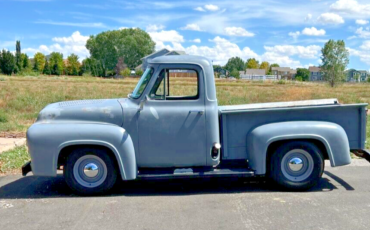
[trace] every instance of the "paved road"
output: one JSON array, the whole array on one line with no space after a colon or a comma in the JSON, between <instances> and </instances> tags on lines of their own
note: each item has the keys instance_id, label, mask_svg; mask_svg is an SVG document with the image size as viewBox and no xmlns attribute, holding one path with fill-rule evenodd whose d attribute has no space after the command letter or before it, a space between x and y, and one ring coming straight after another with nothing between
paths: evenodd
<instances>
[{"instance_id":1,"label":"paved road","mask_svg":"<svg viewBox=\"0 0 370 230\"><path fill-rule=\"evenodd\" d=\"M101 197L79 197L70 193L62 177L52 178L10 176L0 177L0 230L15 229L133 229L154 229L158 230L173 229L208 229L212 230L221 229L259 229L362 229L369 229L370 223L370 164L359 159L356 166L349 166L337 168L327 167L324 176L319 185L310 191L297 193L275 191L267 182L254 180L240 181L231 179L193 180L182 180L151 182L139 182L121 183L114 191L112 195Z\"/></svg>"}]
</instances>

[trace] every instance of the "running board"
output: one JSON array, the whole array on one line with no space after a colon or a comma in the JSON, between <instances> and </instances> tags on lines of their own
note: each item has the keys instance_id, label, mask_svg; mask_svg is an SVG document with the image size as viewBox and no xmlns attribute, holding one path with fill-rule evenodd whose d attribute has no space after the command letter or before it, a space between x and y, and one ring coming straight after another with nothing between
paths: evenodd
<instances>
[{"instance_id":1,"label":"running board","mask_svg":"<svg viewBox=\"0 0 370 230\"><path fill-rule=\"evenodd\" d=\"M216 177L253 177L255 172L248 169L242 168L220 169L205 170L199 169L185 168L183 169L177 169L149 170L139 170L138 174L137 179L160 179L183 178L195 178Z\"/></svg>"}]
</instances>

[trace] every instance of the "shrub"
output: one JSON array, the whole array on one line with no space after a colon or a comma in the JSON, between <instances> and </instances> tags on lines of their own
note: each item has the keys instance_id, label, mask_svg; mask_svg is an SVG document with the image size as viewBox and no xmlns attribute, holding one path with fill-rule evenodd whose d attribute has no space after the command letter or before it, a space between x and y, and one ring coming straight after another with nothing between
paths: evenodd
<instances>
[{"instance_id":1,"label":"shrub","mask_svg":"<svg viewBox=\"0 0 370 230\"><path fill-rule=\"evenodd\" d=\"M303 81L302 77L300 76L294 78L296 79L294 80L299 81Z\"/></svg>"},{"instance_id":2,"label":"shrub","mask_svg":"<svg viewBox=\"0 0 370 230\"><path fill-rule=\"evenodd\" d=\"M287 82L284 80L280 80L276 83L279 84L285 84Z\"/></svg>"},{"instance_id":3,"label":"shrub","mask_svg":"<svg viewBox=\"0 0 370 230\"><path fill-rule=\"evenodd\" d=\"M130 76L131 72L129 68L126 68L120 72L120 75L124 77L126 77Z\"/></svg>"},{"instance_id":4,"label":"shrub","mask_svg":"<svg viewBox=\"0 0 370 230\"><path fill-rule=\"evenodd\" d=\"M142 69L138 69L135 71L135 75L138 76L142 76L143 74L143 70Z\"/></svg>"},{"instance_id":5,"label":"shrub","mask_svg":"<svg viewBox=\"0 0 370 230\"><path fill-rule=\"evenodd\" d=\"M6 116L4 115L6 114L0 114L0 123L6 123L8 120Z\"/></svg>"}]
</instances>

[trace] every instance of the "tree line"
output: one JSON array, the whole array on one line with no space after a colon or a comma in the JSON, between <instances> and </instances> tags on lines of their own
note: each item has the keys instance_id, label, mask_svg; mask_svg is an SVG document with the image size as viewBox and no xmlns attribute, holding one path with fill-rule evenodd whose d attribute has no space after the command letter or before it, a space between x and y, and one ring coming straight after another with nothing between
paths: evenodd
<instances>
[{"instance_id":1,"label":"tree line","mask_svg":"<svg viewBox=\"0 0 370 230\"><path fill-rule=\"evenodd\" d=\"M349 52L346 48L344 40L336 40L338 41L332 40L327 41L321 51L321 65L319 66L324 79L326 81L333 87L338 83L346 80L346 76L345 71L349 63ZM268 75L272 75L272 67L279 67L279 65L275 63L270 65L270 63L266 61L260 62L254 58L249 58L245 63L241 57L233 57L228 60L225 66L221 67L220 65L214 65L214 70L216 74L220 74L223 69L229 71L229 75L239 79L239 71L244 71L247 69L265 69L265 73ZM310 71L306 68L297 68L297 72L295 76L295 80L302 81L309 81ZM370 78L368 80L370 83Z\"/></svg>"},{"instance_id":2,"label":"tree line","mask_svg":"<svg viewBox=\"0 0 370 230\"><path fill-rule=\"evenodd\" d=\"M138 28L130 29L115 30L102 32L95 36L91 35L86 44L86 48L90 51L90 57L85 59L80 62L78 56L72 53L65 60L62 53L58 52L53 52L48 55L39 52L35 54L33 58L29 58L26 54L22 53L20 41L16 41L16 50L14 55L11 51L2 50L0 53L0 71L4 74L8 75L17 74L28 74L32 72L40 74L55 75L72 75L76 76L85 74L95 76L107 77L112 76L129 76L132 69L138 66L141 62L141 58L150 54L155 51L155 44L146 32ZM141 75L143 70L137 69L135 75Z\"/></svg>"},{"instance_id":3,"label":"tree line","mask_svg":"<svg viewBox=\"0 0 370 230\"><path fill-rule=\"evenodd\" d=\"M247 69L264 69L266 74L268 75L272 75L272 67L279 67L279 65L275 63L270 65L270 63L266 61L262 61L260 64L257 59L253 58L249 58L245 63L242 58L238 57L233 57L228 60L229 61L225 64L226 65L222 67L219 65L214 65L214 71L218 74L222 68L226 70L231 74L229 75L238 78L240 77L239 71L244 71Z\"/></svg>"}]
</instances>

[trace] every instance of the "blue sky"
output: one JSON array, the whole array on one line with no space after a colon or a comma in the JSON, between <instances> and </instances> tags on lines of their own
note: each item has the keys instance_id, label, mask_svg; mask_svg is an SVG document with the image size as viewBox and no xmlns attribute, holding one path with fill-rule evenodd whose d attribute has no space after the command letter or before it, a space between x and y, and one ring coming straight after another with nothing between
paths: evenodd
<instances>
[{"instance_id":1,"label":"blue sky","mask_svg":"<svg viewBox=\"0 0 370 230\"><path fill-rule=\"evenodd\" d=\"M145 0L129 1L109 0L105 1L89 0L0 0L0 49L4 48L13 51L15 47L15 40L21 40L22 50L31 56L36 52L42 52L47 54L53 51L61 52L65 55L76 53L81 59L90 55L84 46L89 35L93 35L106 30L112 30L131 27L137 27L147 31L157 44L155 49L168 48L178 50L183 50L190 54L205 56L213 60L215 64L225 64L229 57L240 56L245 60L252 57L265 61L291 67L306 67L319 64L321 48L328 39L344 39L350 52L350 61L349 68L363 69L370 70L370 2L361 0L307 0L303 1L291 0L280 1L266 0L251 1L243 0L217 1L167 1Z\"/></svg>"}]
</instances>

